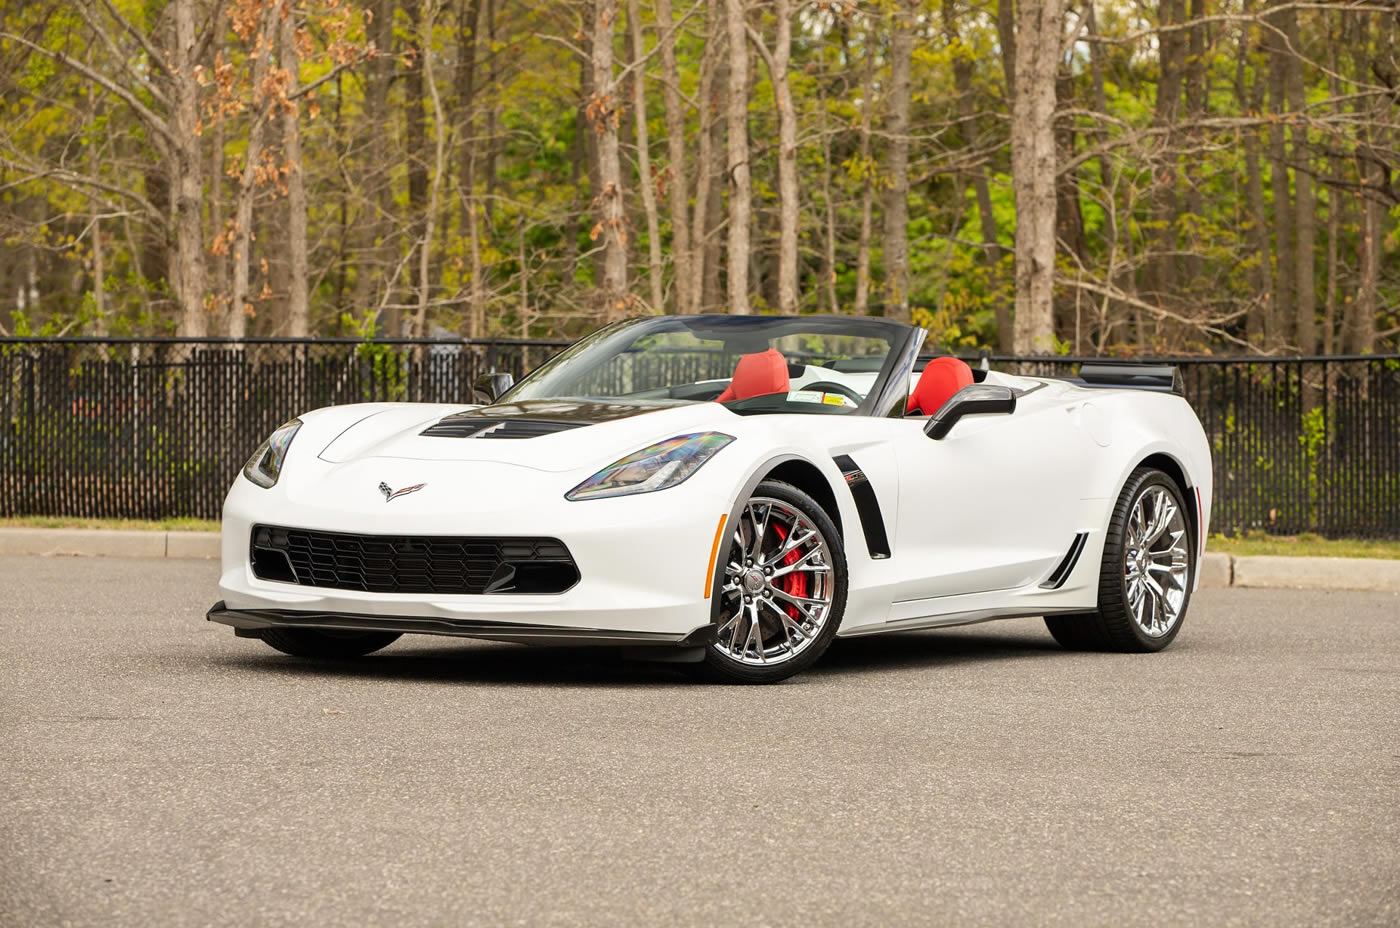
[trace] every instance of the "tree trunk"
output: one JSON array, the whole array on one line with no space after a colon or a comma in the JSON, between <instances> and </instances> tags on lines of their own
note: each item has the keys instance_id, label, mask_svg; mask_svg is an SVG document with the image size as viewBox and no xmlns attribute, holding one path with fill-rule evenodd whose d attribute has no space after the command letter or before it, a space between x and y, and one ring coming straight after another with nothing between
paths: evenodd
<instances>
[{"instance_id":1,"label":"tree trunk","mask_svg":"<svg viewBox=\"0 0 1400 928\"><path fill-rule=\"evenodd\" d=\"M792 41L792 19L791 0L775 0L776 38L774 48L770 54L755 32L752 36L767 64L774 95L779 129L778 152L779 239L778 244L777 308L781 314L795 314L798 310L797 278L799 197L796 167L797 141L797 121L788 74Z\"/></svg>"},{"instance_id":2,"label":"tree trunk","mask_svg":"<svg viewBox=\"0 0 1400 928\"><path fill-rule=\"evenodd\" d=\"M1109 257L1106 276L1110 291L1119 291L1123 277L1118 268L1121 235L1118 222L1117 195L1117 173L1110 155L1105 151L1097 159L1100 194L1105 209L1104 244ZM1108 114L1108 105L1106 100L1104 56L1103 47L1097 42L1098 34L1095 9L1092 0L1086 0L1084 10L1086 32L1091 40L1088 47L1093 103L1096 113ZM1116 302L1108 295L1103 295L1100 311L1101 340L1110 324L1110 318L1119 314L1114 312ZM1092 134L1096 144L1103 146L1109 139L1108 131L1099 127ZM1129 263L1126 267L1126 276L1131 279L1135 272ZM1003 350L1009 353L1010 347L1004 346Z\"/></svg>"},{"instance_id":3,"label":"tree trunk","mask_svg":"<svg viewBox=\"0 0 1400 928\"><path fill-rule=\"evenodd\" d=\"M467 326L469 338L479 338L485 335L484 293L481 278L483 274L478 216L479 206L475 193L476 181L476 155L481 142L476 133L476 67L478 26L482 4L481 0L466 0L459 15L458 32L458 57L455 78L457 105L464 115L459 147L458 185L461 226L467 233L471 264L470 302Z\"/></svg>"},{"instance_id":4,"label":"tree trunk","mask_svg":"<svg viewBox=\"0 0 1400 928\"><path fill-rule=\"evenodd\" d=\"M726 100L727 156L727 174L729 182L729 221L726 264L727 299L728 311L733 314L750 314L748 279L750 251L751 196L747 123L748 89L748 60L745 0L725 0L725 9L729 67Z\"/></svg>"},{"instance_id":5,"label":"tree trunk","mask_svg":"<svg viewBox=\"0 0 1400 928\"><path fill-rule=\"evenodd\" d=\"M295 102L283 112L283 145L286 164L288 257L289 271L286 333L293 337L306 337L310 331L308 280L308 250L307 205L304 161L301 145L299 104ZM298 84L299 58L296 46L296 21L290 13L281 20L281 65L290 75L287 92L295 92Z\"/></svg>"},{"instance_id":6,"label":"tree trunk","mask_svg":"<svg viewBox=\"0 0 1400 928\"><path fill-rule=\"evenodd\" d=\"M225 141L225 119L215 119L213 124L211 136L207 199L209 211L209 225L207 230L220 244L218 248L210 247L208 260L212 262L213 296L211 307L217 321L227 320L229 311L230 285L227 243L224 239L226 218L224 214ZM217 59L222 54L223 46L222 32L216 30L212 43L211 54Z\"/></svg>"},{"instance_id":7,"label":"tree trunk","mask_svg":"<svg viewBox=\"0 0 1400 928\"><path fill-rule=\"evenodd\" d=\"M822 189L824 212L822 287L819 300L824 310L831 313L840 312L836 290L836 244L837 238L832 169L831 135L829 129L826 88L824 83L819 83L820 94L819 99L820 126L822 142Z\"/></svg>"},{"instance_id":8,"label":"tree trunk","mask_svg":"<svg viewBox=\"0 0 1400 928\"><path fill-rule=\"evenodd\" d=\"M1189 123L1186 138L1192 143L1188 159L1193 161L1199 157L1199 146L1204 137L1201 127L1202 120L1207 116L1208 102L1207 66L1208 26L1201 21L1206 14L1206 0L1190 0L1189 17L1193 24L1188 31L1188 52L1185 65L1185 101ZM1202 278L1204 267L1199 245L1199 236L1190 233L1182 262L1183 277L1181 284L1190 299L1188 304L1195 307L1198 297L1205 297L1205 282ZM1188 170L1183 173L1187 181L1185 193L1186 212L1197 217L1205 216L1205 205L1202 190L1203 178L1196 176L1197 172Z\"/></svg>"},{"instance_id":9,"label":"tree trunk","mask_svg":"<svg viewBox=\"0 0 1400 928\"><path fill-rule=\"evenodd\" d=\"M709 0L706 13L706 51L701 63L700 83L696 98L699 104L694 209L691 221L691 264L690 305L681 311L691 313L719 305L718 270L720 251L716 233L722 209L720 185L713 182L724 164L717 154L723 147L724 122L717 114L723 107L717 85L724 83L727 65L721 54L723 43L723 19L718 0Z\"/></svg>"},{"instance_id":10,"label":"tree trunk","mask_svg":"<svg viewBox=\"0 0 1400 928\"><path fill-rule=\"evenodd\" d=\"M370 10L373 14L365 29L378 54L368 63L364 94L364 120L368 128L365 144L365 181L374 186L364 194L365 208L357 225L359 229L358 259L352 301L357 312L368 312L372 306L389 303L388 284L387 269L395 258L390 219L393 204L386 127L392 118L388 107L388 90L393 77L395 59L392 55L394 0L371 0ZM382 332L391 337L402 336L401 316L398 308L385 308L380 321Z\"/></svg>"},{"instance_id":11,"label":"tree trunk","mask_svg":"<svg viewBox=\"0 0 1400 928\"><path fill-rule=\"evenodd\" d=\"M871 151L875 53L868 47L872 37L867 33L864 40L866 44L862 78L859 141L859 168L861 179L861 214L857 253L856 289L853 309L854 315L863 316L869 314L869 291L871 279L871 246L873 219L874 185L874 173Z\"/></svg>"},{"instance_id":12,"label":"tree trunk","mask_svg":"<svg viewBox=\"0 0 1400 928\"><path fill-rule=\"evenodd\" d=\"M430 52L431 34L424 30L422 16L423 0L404 0L403 5L409 20L409 34L416 46L404 70L404 105L406 128L409 227L414 248L422 247L428 184L426 133L426 102L423 71L425 58Z\"/></svg>"},{"instance_id":13,"label":"tree trunk","mask_svg":"<svg viewBox=\"0 0 1400 928\"><path fill-rule=\"evenodd\" d=\"M997 0L996 22L1001 53L1001 61L1006 90L1006 101L1014 101L1015 96L1017 61L1017 37L1015 0Z\"/></svg>"},{"instance_id":14,"label":"tree trunk","mask_svg":"<svg viewBox=\"0 0 1400 928\"><path fill-rule=\"evenodd\" d=\"M431 258L441 195L441 187L446 168L446 144L449 131L435 77L432 55L425 53L433 35L437 6L431 3L422 34L425 51L422 60L422 72L433 113L435 142L432 174L423 216L423 232L419 250L418 299L414 330L417 337L422 338L429 334L428 313L432 292Z\"/></svg>"},{"instance_id":15,"label":"tree trunk","mask_svg":"<svg viewBox=\"0 0 1400 928\"><path fill-rule=\"evenodd\" d=\"M105 250L102 238L101 199L94 193L89 196L91 254L92 258L93 331L96 336L105 335L107 329L105 283ZM100 151L95 130L98 112L97 103L97 94L89 88L86 127L88 138L87 166L89 179L96 181L100 176Z\"/></svg>"},{"instance_id":16,"label":"tree trunk","mask_svg":"<svg viewBox=\"0 0 1400 928\"><path fill-rule=\"evenodd\" d=\"M1042 4L1022 3L1017 20L1017 50L1011 132L1013 181L1017 214L1015 270L1016 288L1014 331L1014 348L1019 355L1049 354L1054 350L1053 307L1056 213L1055 179L1057 174L1054 132L1056 84L1064 10L1061 0L1046 0Z\"/></svg>"},{"instance_id":17,"label":"tree trunk","mask_svg":"<svg viewBox=\"0 0 1400 928\"><path fill-rule=\"evenodd\" d=\"M1309 147L1305 117L1306 103L1301 61L1297 51L1287 53L1285 81L1286 94L1290 111L1299 115L1300 121L1291 127L1292 159L1295 166L1295 228L1296 240L1295 339L1300 354L1309 355L1316 353L1315 260L1315 200L1309 163ZM1292 49L1301 50L1296 11L1289 5L1281 14L1285 36Z\"/></svg>"},{"instance_id":18,"label":"tree trunk","mask_svg":"<svg viewBox=\"0 0 1400 928\"><path fill-rule=\"evenodd\" d=\"M237 190L235 194L231 250L232 288L226 323L227 334L232 337L243 337L247 331L248 320L254 315L250 281L251 277L252 243L255 236L253 215L266 128L269 118L269 101L264 98L262 91L268 70L268 54L255 54L251 78L253 108L249 112L250 123ZM277 26L278 4L266 3L259 23L251 38L253 50L259 48L264 40L272 44Z\"/></svg>"},{"instance_id":19,"label":"tree trunk","mask_svg":"<svg viewBox=\"0 0 1400 928\"><path fill-rule=\"evenodd\" d=\"M613 70L613 33L617 8L616 0L596 0L591 44L592 94L587 104L586 115L593 129L597 150L599 183L594 200L597 217L591 235L602 247L601 278L595 282L597 303L604 320L619 318L628 308L627 285L627 232L618 138L621 103Z\"/></svg>"},{"instance_id":20,"label":"tree trunk","mask_svg":"<svg viewBox=\"0 0 1400 928\"><path fill-rule=\"evenodd\" d=\"M1269 320L1275 311L1267 212L1264 200L1258 131L1252 128L1245 128L1243 138L1245 169L1246 203L1249 218L1245 232L1250 251L1255 261L1250 270L1251 288L1254 298L1246 316L1246 339L1253 345L1262 347L1266 342L1266 334L1274 330ZM1235 85L1236 98L1242 112L1256 116L1262 112L1264 81L1256 74L1252 89L1247 91L1245 84L1249 42L1249 25L1241 25L1236 62Z\"/></svg>"},{"instance_id":21,"label":"tree trunk","mask_svg":"<svg viewBox=\"0 0 1400 928\"><path fill-rule=\"evenodd\" d=\"M199 123L199 85L196 75L197 13L194 0L173 0L175 50L171 58L174 98L173 117L170 128L172 137L172 185L175 201L176 258L178 273L174 281L181 308L178 332L181 336L200 337L207 332L205 302L207 283L202 216L204 191L200 139L196 130Z\"/></svg>"},{"instance_id":22,"label":"tree trunk","mask_svg":"<svg viewBox=\"0 0 1400 928\"><path fill-rule=\"evenodd\" d=\"M1346 351L1357 354L1370 354L1376 350L1376 319L1385 227L1388 210L1379 198L1389 179L1389 167L1384 156L1376 148L1381 139L1375 128L1367 127L1355 152L1359 189L1358 206L1360 225L1358 240L1359 279L1347 326L1348 335ZM1369 18L1357 13L1354 20L1356 34L1348 44L1352 50L1353 76L1358 85L1371 79L1372 56ZM1388 100L1374 99L1358 106L1358 114L1369 123L1377 122L1389 105ZM1386 27L1381 25L1382 36Z\"/></svg>"},{"instance_id":23,"label":"tree trunk","mask_svg":"<svg viewBox=\"0 0 1400 928\"><path fill-rule=\"evenodd\" d=\"M495 196L497 188L498 132L499 118L498 113L499 95L496 91L500 56L496 52L496 0L486 0L486 31L487 47L491 52L488 59L488 104L486 110L485 142L486 150L486 198L482 208L487 222L488 231L494 229L495 219Z\"/></svg>"},{"instance_id":24,"label":"tree trunk","mask_svg":"<svg viewBox=\"0 0 1400 928\"><path fill-rule=\"evenodd\" d=\"M1340 216L1343 200L1338 190L1331 190L1328 199L1327 242L1327 271L1324 324L1322 329L1321 348L1322 354L1334 354L1337 299L1338 289L1337 285L1340 225Z\"/></svg>"},{"instance_id":25,"label":"tree trunk","mask_svg":"<svg viewBox=\"0 0 1400 928\"><path fill-rule=\"evenodd\" d=\"M693 257L689 225L689 185L685 154L686 118L679 91L680 76L676 56L673 12L670 0L656 0L656 15L660 38L663 79L663 98L666 124L669 180L668 184L672 258L674 269L674 307L677 312L692 312L695 303L692 275Z\"/></svg>"},{"instance_id":26,"label":"tree trunk","mask_svg":"<svg viewBox=\"0 0 1400 928\"><path fill-rule=\"evenodd\" d=\"M1177 124L1186 51L1186 35L1179 29L1167 29L1159 33L1159 76L1154 113L1154 123L1167 130L1159 164L1152 167L1159 177L1153 197L1153 217L1158 227L1156 231L1156 251L1151 264L1150 284L1157 304L1178 302L1174 297L1180 290L1176 260L1179 208L1176 189L1177 155L1172 143L1178 134ZM1185 19L1183 0L1162 0L1159 6L1160 26L1180 26Z\"/></svg>"},{"instance_id":27,"label":"tree trunk","mask_svg":"<svg viewBox=\"0 0 1400 928\"><path fill-rule=\"evenodd\" d=\"M655 180L650 159L645 86L646 73L642 58L645 53L645 46L642 34L639 0L628 0L629 35L632 48L631 58L638 65L632 76L636 144L638 156L639 185L648 234L648 277L651 300L650 311L660 313L664 311L663 264L658 209L655 193Z\"/></svg>"},{"instance_id":28,"label":"tree trunk","mask_svg":"<svg viewBox=\"0 0 1400 928\"><path fill-rule=\"evenodd\" d=\"M1266 320L1272 324L1266 332L1266 348L1271 353L1281 349L1288 343L1295 312L1294 289L1296 258L1294 249L1293 209L1282 115L1286 112L1285 84L1288 52L1275 30L1281 28L1280 13L1269 14L1268 21L1275 28L1264 30L1265 41L1269 49L1269 96L1274 118L1271 122L1269 151L1271 164L1274 222L1275 308Z\"/></svg>"},{"instance_id":29,"label":"tree trunk","mask_svg":"<svg viewBox=\"0 0 1400 928\"><path fill-rule=\"evenodd\" d=\"M957 111L963 124L967 147L977 151L981 145L981 126L974 111L973 73L976 62L972 50L963 44L957 28L956 10L951 0L943 0L942 11L944 33L950 47ZM973 181L983 243L982 257L990 276L995 274L1003 255L990 195L985 158L972 167ZM996 300L995 305L999 350L1003 353L1010 353L1013 347L1011 310L1004 300Z\"/></svg>"},{"instance_id":30,"label":"tree trunk","mask_svg":"<svg viewBox=\"0 0 1400 928\"><path fill-rule=\"evenodd\" d=\"M1349 353L1368 354L1375 352L1375 322L1378 305L1378 289L1380 274L1381 249L1386 211L1373 192L1363 191L1360 197L1361 228L1358 245L1360 270L1358 288L1351 315ZM1386 180L1385 168L1374 163L1369 156L1363 155L1359 160L1359 178L1364 186L1384 184Z\"/></svg>"},{"instance_id":31,"label":"tree trunk","mask_svg":"<svg viewBox=\"0 0 1400 928\"><path fill-rule=\"evenodd\" d=\"M914 13L911 0L900 0L895 8L891 39L890 105L885 129L889 140L888 159L888 182L883 213L883 255L885 274L885 316L907 323L911 319L910 306L907 227L909 186L908 167Z\"/></svg>"}]
</instances>

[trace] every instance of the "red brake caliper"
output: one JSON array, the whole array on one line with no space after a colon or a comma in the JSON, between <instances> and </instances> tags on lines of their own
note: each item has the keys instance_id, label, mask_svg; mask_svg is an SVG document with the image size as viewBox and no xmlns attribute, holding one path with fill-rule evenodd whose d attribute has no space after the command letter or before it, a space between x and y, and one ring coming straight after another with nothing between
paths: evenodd
<instances>
[{"instance_id":1,"label":"red brake caliper","mask_svg":"<svg viewBox=\"0 0 1400 928\"><path fill-rule=\"evenodd\" d=\"M805 573L799 571L795 571L780 579L779 586L786 592L796 597L805 597L807 593L807 577ZM801 553L797 548L785 555L782 564L787 565L792 565L801 559ZM785 604L785 609L791 618L800 622L802 618L800 611L793 604ZM775 524L774 529L778 536L778 543L781 548L788 533L781 524Z\"/></svg>"}]
</instances>

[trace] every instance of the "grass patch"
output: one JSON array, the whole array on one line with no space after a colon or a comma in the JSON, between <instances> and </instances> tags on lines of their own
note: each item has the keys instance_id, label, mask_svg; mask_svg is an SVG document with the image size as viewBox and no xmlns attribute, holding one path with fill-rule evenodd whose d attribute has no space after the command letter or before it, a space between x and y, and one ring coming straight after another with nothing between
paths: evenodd
<instances>
[{"instance_id":1,"label":"grass patch","mask_svg":"<svg viewBox=\"0 0 1400 928\"><path fill-rule=\"evenodd\" d=\"M0 518L0 527L18 527L60 529L111 529L128 530L217 532L221 528L218 520L207 520L181 517L158 520L90 519L59 517L26 516Z\"/></svg>"},{"instance_id":2,"label":"grass patch","mask_svg":"<svg viewBox=\"0 0 1400 928\"><path fill-rule=\"evenodd\" d=\"M1228 538L1221 535L1211 535L1206 546L1207 552L1225 553L1237 556L1267 555L1388 559L1400 559L1400 540L1328 539L1312 533L1305 533L1295 536L1272 536L1255 530L1243 536Z\"/></svg>"}]
</instances>

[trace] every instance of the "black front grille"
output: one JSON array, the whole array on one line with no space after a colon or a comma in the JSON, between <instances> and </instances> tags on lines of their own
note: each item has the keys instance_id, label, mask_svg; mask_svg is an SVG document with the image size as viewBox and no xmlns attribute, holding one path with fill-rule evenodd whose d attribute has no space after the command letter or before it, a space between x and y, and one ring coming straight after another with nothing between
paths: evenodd
<instances>
[{"instance_id":1,"label":"black front grille","mask_svg":"<svg viewBox=\"0 0 1400 928\"><path fill-rule=\"evenodd\" d=\"M424 430L420 435L432 437L499 439L527 439L584 426L589 422L527 418L492 418L472 416L449 416Z\"/></svg>"},{"instance_id":2,"label":"black front grille","mask_svg":"<svg viewBox=\"0 0 1400 928\"><path fill-rule=\"evenodd\" d=\"M510 593L561 593L575 584L580 577L568 549L557 539L501 537L360 535L258 525L252 528L250 560L254 574L260 579L361 592L455 594Z\"/></svg>"}]
</instances>

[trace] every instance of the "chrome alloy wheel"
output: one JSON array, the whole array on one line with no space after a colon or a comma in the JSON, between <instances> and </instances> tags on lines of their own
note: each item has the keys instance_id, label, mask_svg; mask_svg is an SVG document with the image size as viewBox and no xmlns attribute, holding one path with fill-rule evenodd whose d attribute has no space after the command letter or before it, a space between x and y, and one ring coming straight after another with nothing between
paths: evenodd
<instances>
[{"instance_id":1,"label":"chrome alloy wheel","mask_svg":"<svg viewBox=\"0 0 1400 928\"><path fill-rule=\"evenodd\" d=\"M1187 597L1189 577L1189 546L1186 521L1181 507L1165 486L1151 484L1135 502L1127 522L1124 550L1124 570L1127 604L1139 629L1150 637L1159 638L1169 633L1179 620Z\"/></svg>"},{"instance_id":2,"label":"chrome alloy wheel","mask_svg":"<svg viewBox=\"0 0 1400 928\"><path fill-rule=\"evenodd\" d=\"M732 660L750 665L767 666L791 661L817 639L831 614L834 584L830 546L819 528L790 503L760 495L749 500L735 528L721 587L720 621L715 649Z\"/></svg>"}]
</instances>

